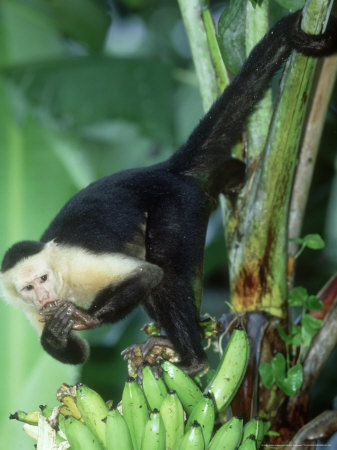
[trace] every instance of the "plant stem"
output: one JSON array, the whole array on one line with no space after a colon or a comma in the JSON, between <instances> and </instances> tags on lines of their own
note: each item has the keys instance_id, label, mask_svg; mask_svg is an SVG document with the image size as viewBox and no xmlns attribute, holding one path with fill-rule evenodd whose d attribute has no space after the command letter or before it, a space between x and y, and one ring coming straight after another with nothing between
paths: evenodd
<instances>
[{"instance_id":1,"label":"plant stem","mask_svg":"<svg viewBox=\"0 0 337 450\"><path fill-rule=\"evenodd\" d=\"M202 18L202 12L199 0L178 0L179 5L184 23L190 46L197 76L199 83L202 100L205 111L208 110L219 94L215 70L213 65L204 24Z\"/></svg>"},{"instance_id":2,"label":"plant stem","mask_svg":"<svg viewBox=\"0 0 337 450\"><path fill-rule=\"evenodd\" d=\"M326 115L337 72L337 56L335 55L325 59L320 66L320 72L315 91L312 100L302 139L301 150L297 167L291 202L288 230L290 238L294 238L300 235L310 187L324 124L324 119ZM298 254L295 255L298 245L296 242L293 241L288 244L289 257L296 259Z\"/></svg>"},{"instance_id":3,"label":"plant stem","mask_svg":"<svg viewBox=\"0 0 337 450\"><path fill-rule=\"evenodd\" d=\"M287 268L287 233L288 211L298 148L310 90L317 60L293 53L281 82L282 94L276 106L265 149L254 175L230 219L228 226L231 288L233 305L237 311L263 310L277 316L286 317L285 301L287 290L286 278ZM317 0L308 2L304 19L309 32L321 31L323 24L323 17L328 13L330 3L328 0L320 0L320 14L315 8Z\"/></svg>"}]
</instances>

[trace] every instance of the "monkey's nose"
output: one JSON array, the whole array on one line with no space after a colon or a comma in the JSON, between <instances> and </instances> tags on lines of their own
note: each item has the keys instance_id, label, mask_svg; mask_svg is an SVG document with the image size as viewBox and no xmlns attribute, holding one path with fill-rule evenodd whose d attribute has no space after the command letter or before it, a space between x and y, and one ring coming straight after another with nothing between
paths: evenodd
<instances>
[{"instance_id":1,"label":"monkey's nose","mask_svg":"<svg viewBox=\"0 0 337 450\"><path fill-rule=\"evenodd\" d=\"M40 288L38 291L37 295L38 297L38 302L41 306L42 307L48 303L49 301L50 303L50 296L48 290Z\"/></svg>"}]
</instances>

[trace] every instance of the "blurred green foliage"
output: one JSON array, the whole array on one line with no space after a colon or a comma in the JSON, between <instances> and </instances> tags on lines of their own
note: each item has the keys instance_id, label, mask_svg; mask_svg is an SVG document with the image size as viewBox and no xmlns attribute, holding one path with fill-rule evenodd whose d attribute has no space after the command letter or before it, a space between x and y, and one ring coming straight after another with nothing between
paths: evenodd
<instances>
[{"instance_id":1,"label":"blurred green foliage","mask_svg":"<svg viewBox=\"0 0 337 450\"><path fill-rule=\"evenodd\" d=\"M0 8L0 254L17 240L38 238L59 209L76 191L99 177L125 168L151 164L166 158L182 143L202 115L202 108L177 3L163 0L138 1L134 0L107 1L85 0L2 0ZM42 351L36 334L20 311L0 302L1 372L0 433L7 448L31 448L32 441L24 435L19 424L8 422L9 413L21 409L31 410L41 403L55 404L54 394L61 382L73 383L80 379L99 391L106 398L120 398L121 385L126 375L126 365L119 352L130 344L144 340L144 334L138 330L147 319L142 312L137 311L119 324L85 333L92 345L91 360L82 368L69 367L55 361ZM329 116L305 226L306 232L318 232L325 237L328 249L318 255L303 257L299 270L302 284L312 291L319 288L336 268L337 254L337 221L336 212L337 180L334 166L337 134L336 113L332 110ZM217 213L211 218L205 261L206 292L203 310L214 314L223 312L223 301L228 300L225 247L222 236L221 215ZM337 106L335 93L333 104Z\"/></svg>"}]
</instances>

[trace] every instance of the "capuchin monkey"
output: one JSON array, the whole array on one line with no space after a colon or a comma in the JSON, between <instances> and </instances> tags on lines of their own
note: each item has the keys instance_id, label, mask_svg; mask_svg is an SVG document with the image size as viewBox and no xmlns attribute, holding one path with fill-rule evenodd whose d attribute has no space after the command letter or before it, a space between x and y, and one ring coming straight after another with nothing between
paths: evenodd
<instances>
[{"instance_id":1,"label":"capuchin monkey","mask_svg":"<svg viewBox=\"0 0 337 450\"><path fill-rule=\"evenodd\" d=\"M324 56L337 52L337 19L331 17L325 33L319 36L307 35L300 28L301 10L277 23L254 49L238 74L194 130L186 142L167 161L148 167L124 171L107 176L91 184L71 198L56 216L39 241L23 241L12 246L5 255L1 267L3 288L6 300L22 308L41 335L41 345L51 356L65 363L76 364L85 362L88 355L88 344L74 330L93 328L122 319L138 305L142 305L150 317L154 319L165 332L169 342L180 356L182 368L193 374L204 366L206 358L201 342L201 335L196 314L195 299L199 294L206 228L219 192L233 197L244 181L245 164L239 160L231 158L230 151L243 132L246 119L268 86L273 75L294 50L310 56Z\"/></svg>"}]
</instances>

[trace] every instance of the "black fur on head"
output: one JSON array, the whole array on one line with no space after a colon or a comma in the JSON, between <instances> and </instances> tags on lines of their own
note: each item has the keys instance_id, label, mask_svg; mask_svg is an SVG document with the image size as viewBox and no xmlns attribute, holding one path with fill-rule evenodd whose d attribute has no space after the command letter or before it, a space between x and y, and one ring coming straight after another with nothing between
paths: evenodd
<instances>
[{"instance_id":1,"label":"black fur on head","mask_svg":"<svg viewBox=\"0 0 337 450\"><path fill-rule=\"evenodd\" d=\"M10 269L14 267L19 261L23 259L31 256L40 252L43 248L45 244L41 242L37 241L30 241L22 241L15 244L7 250L4 256L1 267L1 272L5 272Z\"/></svg>"}]
</instances>

